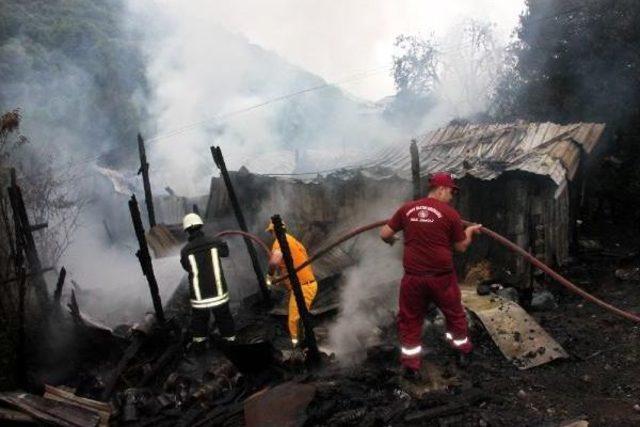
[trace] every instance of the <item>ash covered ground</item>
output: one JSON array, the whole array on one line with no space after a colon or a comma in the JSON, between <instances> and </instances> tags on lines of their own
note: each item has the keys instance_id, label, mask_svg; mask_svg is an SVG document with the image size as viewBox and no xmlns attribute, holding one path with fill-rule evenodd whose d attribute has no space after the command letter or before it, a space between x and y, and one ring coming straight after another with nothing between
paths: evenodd
<instances>
[{"instance_id":1,"label":"ash covered ground","mask_svg":"<svg viewBox=\"0 0 640 427\"><path fill-rule=\"evenodd\" d=\"M640 326L618 318L549 282L547 286L556 304L530 313L567 351L570 357L523 371L504 358L479 321L471 316L472 336L476 347L472 364L464 370L456 366L454 354L443 338L441 319L435 313L425 322L424 345L424 369L428 390L417 393L414 386L401 378L395 325L391 322L378 326L377 343L366 349L366 357L358 363L345 365L332 354L323 354L320 366L310 367L289 349L283 317L268 316L256 301L238 307L239 342L231 348L214 339L214 348L193 363L185 363L183 323L188 309L180 291L167 305L167 316L174 319L166 329L153 327L142 335L122 327L109 333L84 323L70 327L75 352L61 373L58 360L51 360L31 372L32 379L75 392L77 396L109 402L111 425L284 425L353 425L372 426L397 425L472 426L561 426L584 420L591 426L631 426L640 424L640 369L637 363L640 350ZM595 249L592 245L561 272L586 290L616 306L636 312L640 306L640 281L634 274L638 256L632 253L633 237L609 231L593 231L592 242L608 242ZM140 346L117 377L112 394L105 398L104 391L118 366L138 337L142 337ZM316 315L316 331L321 349L328 346L327 332L336 314Z\"/></svg>"}]
</instances>

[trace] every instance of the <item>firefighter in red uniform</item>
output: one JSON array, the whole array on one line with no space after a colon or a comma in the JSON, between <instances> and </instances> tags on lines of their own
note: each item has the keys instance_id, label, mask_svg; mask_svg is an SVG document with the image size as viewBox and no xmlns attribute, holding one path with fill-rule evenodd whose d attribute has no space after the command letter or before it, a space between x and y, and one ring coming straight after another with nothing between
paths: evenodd
<instances>
[{"instance_id":1,"label":"firefighter in red uniform","mask_svg":"<svg viewBox=\"0 0 640 427\"><path fill-rule=\"evenodd\" d=\"M387 243L392 245L396 239L395 234L402 229L404 236L404 246L403 265L405 273L400 285L398 328L401 345L401 362L404 368L405 377L416 380L420 378L422 343L422 326L429 303L433 301L443 314L446 320L446 339L454 349L458 351L458 363L462 366L467 366L473 346L468 335L468 327L454 268L452 248L460 252L466 251L475 234L479 233L481 225L474 225L464 228L459 213L449 205L458 188L450 174L439 172L429 178L429 192L427 197L404 204L381 230L380 237Z\"/></svg>"}]
</instances>

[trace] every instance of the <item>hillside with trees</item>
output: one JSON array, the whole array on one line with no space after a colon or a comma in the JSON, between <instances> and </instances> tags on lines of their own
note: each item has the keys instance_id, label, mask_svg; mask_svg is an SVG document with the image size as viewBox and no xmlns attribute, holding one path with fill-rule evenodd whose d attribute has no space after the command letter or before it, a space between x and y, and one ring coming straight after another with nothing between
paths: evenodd
<instances>
[{"instance_id":1,"label":"hillside with trees","mask_svg":"<svg viewBox=\"0 0 640 427\"><path fill-rule=\"evenodd\" d=\"M61 133L67 138L90 135L92 141L78 141L78 145L87 145L96 151L110 144L120 147L131 147L144 115L144 97L147 90L145 75L145 63L136 41L138 36L125 18L125 2L118 0L87 2L77 0L29 1L9 0L3 2L0 12L0 109L7 111L20 108L24 117L25 130L35 142ZM105 160L118 164L127 153L124 149Z\"/></svg>"}]
</instances>

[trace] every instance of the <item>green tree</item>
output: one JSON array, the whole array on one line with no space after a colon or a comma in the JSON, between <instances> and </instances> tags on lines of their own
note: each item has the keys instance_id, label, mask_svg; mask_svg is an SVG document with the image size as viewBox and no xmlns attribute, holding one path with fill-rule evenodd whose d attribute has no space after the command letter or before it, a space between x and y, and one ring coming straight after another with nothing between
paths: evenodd
<instances>
[{"instance_id":1,"label":"green tree","mask_svg":"<svg viewBox=\"0 0 640 427\"><path fill-rule=\"evenodd\" d=\"M640 92L640 2L632 0L585 0L578 3L570 3L560 0L527 0L527 10L521 17L517 34L518 38L511 48L514 59L514 66L501 85L497 99L501 104L497 114L504 118L525 118L534 120L573 121L604 121L611 125L625 127L638 120L637 98Z\"/></svg>"},{"instance_id":2,"label":"green tree","mask_svg":"<svg viewBox=\"0 0 640 427\"><path fill-rule=\"evenodd\" d=\"M516 40L511 47L511 67L503 77L496 94L494 106L494 117L499 120L525 119L535 121L572 122L589 121L606 123L611 137L610 149L616 157L624 161L620 166L615 162L602 168L590 188L600 187L597 197L611 199L611 204L623 207L640 203L640 175L638 163L640 145L637 141L640 131L640 2L633 0L588 0L572 3L561 0L527 0L527 11L521 16ZM626 212L638 216L638 211L621 208L618 213Z\"/></svg>"},{"instance_id":3,"label":"green tree","mask_svg":"<svg viewBox=\"0 0 640 427\"><path fill-rule=\"evenodd\" d=\"M399 52L399 54L393 56L393 75L396 88L400 95L408 95L414 97L429 97L433 92L439 80L439 53L433 38L425 39L412 35L401 35L396 38L395 45Z\"/></svg>"}]
</instances>

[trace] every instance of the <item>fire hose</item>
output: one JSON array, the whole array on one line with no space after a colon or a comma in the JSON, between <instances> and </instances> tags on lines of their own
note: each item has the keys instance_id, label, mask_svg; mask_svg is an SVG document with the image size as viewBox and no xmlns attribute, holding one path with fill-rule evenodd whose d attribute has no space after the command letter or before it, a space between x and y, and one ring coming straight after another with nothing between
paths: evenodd
<instances>
[{"instance_id":1,"label":"fire hose","mask_svg":"<svg viewBox=\"0 0 640 427\"><path fill-rule=\"evenodd\" d=\"M548 275L563 286L572 292L612 313L632 321L640 323L640 316L620 309L594 296L580 288L536 258L531 254L514 243L490 229L481 226L480 231L487 236L504 246L511 251L521 256L528 262ZM329 244L311 256L308 260L297 267L296 272L314 262L342 243L364 232L381 227L387 223L387 220L372 223L355 229L343 235L335 241ZM239 235L250 239L258 243L268 255L270 252L266 244L259 238L253 234L234 230L229 230L217 234L216 237L222 237L228 235ZM272 283L278 283L288 278L288 274L275 279ZM464 225L471 225L472 223L463 220Z\"/></svg>"}]
</instances>

